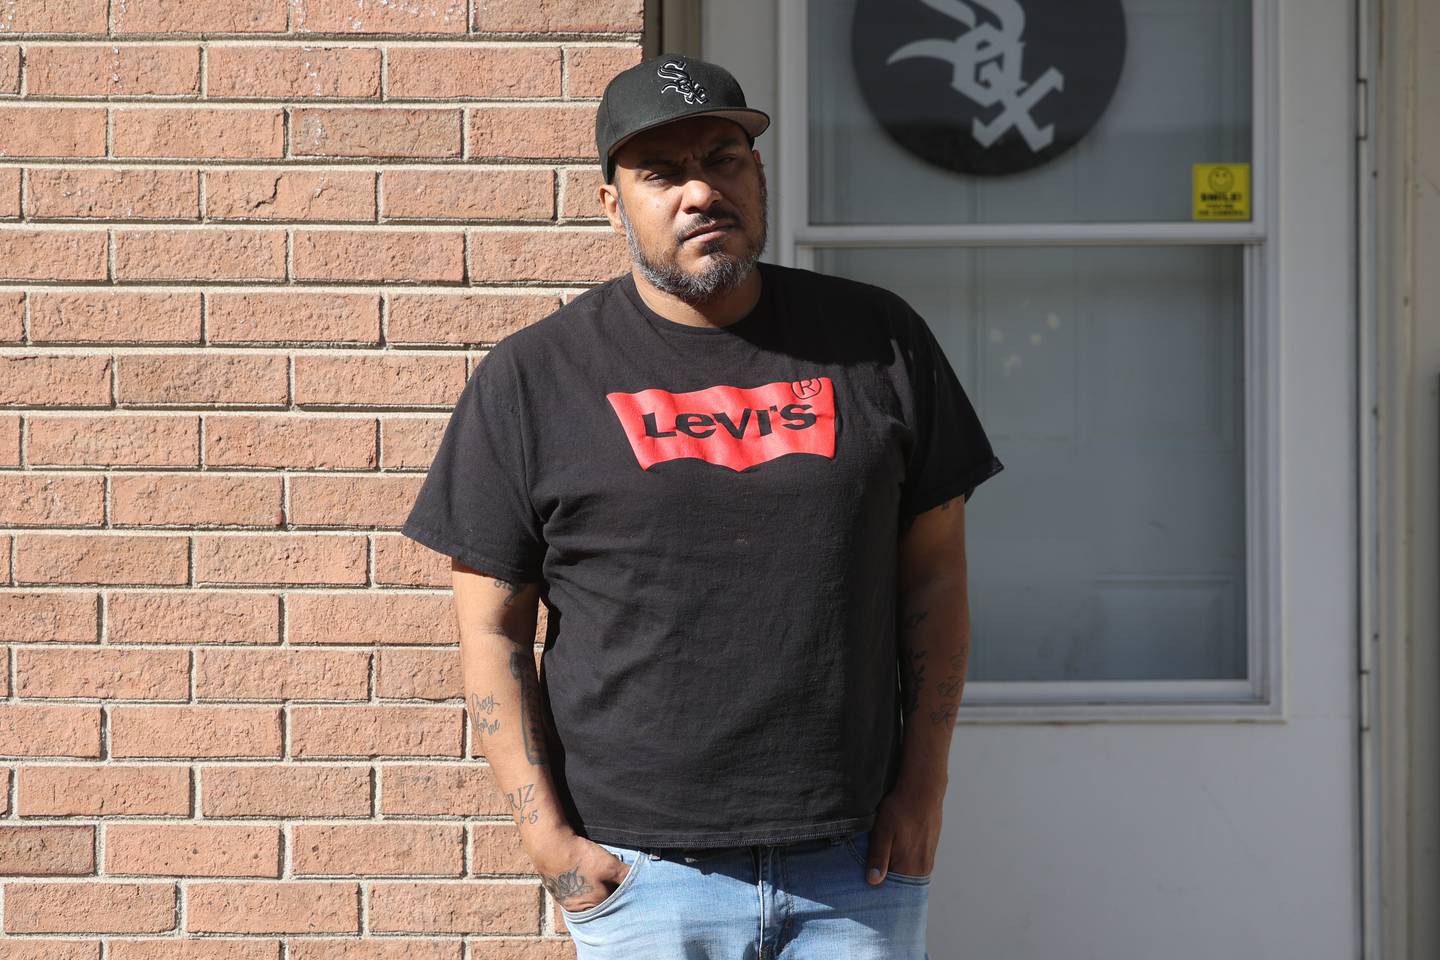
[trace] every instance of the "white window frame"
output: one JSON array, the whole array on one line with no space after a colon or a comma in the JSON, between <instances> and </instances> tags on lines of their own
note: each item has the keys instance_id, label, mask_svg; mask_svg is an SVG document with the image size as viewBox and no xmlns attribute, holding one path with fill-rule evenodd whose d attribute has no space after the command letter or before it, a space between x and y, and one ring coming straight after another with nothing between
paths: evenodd
<instances>
[{"instance_id":1,"label":"white window frame","mask_svg":"<svg viewBox=\"0 0 1440 960\"><path fill-rule=\"evenodd\" d=\"M817 225L809 222L808 142L808 0L779 2L778 72L780 118L776 256L780 263L814 270L817 249L852 247L922 247L1216 245L1240 246L1243 251L1243 299L1247 627L1247 680L1006 682L967 681L957 723L1018 722L1197 720L1238 721L1283 720L1283 627L1280 589L1284 581L1279 507L1280 393L1279 319L1275 241L1269 231L1278 211L1272 120L1278 108L1278 57L1277 0L1252 0L1252 220L1248 222L1173 222L874 225Z\"/></svg>"}]
</instances>

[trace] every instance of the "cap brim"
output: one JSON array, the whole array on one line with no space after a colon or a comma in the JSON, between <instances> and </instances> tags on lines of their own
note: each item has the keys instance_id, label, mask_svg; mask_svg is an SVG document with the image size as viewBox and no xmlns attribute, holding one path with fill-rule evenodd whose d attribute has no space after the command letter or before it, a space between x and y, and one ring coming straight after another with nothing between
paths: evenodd
<instances>
[{"instance_id":1,"label":"cap brim","mask_svg":"<svg viewBox=\"0 0 1440 960\"><path fill-rule=\"evenodd\" d=\"M699 116L715 116L732 120L744 128L753 140L767 129L771 122L769 115L762 111L750 108L712 109L701 108L676 116L670 116L639 128L631 132L611 145L607 154L607 160L613 159L615 152L632 138L651 129L681 120Z\"/></svg>"}]
</instances>

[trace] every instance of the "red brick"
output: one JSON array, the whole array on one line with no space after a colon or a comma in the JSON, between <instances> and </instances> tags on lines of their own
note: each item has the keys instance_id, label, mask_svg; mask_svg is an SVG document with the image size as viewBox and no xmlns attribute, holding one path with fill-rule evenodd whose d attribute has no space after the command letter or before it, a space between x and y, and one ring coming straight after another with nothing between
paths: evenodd
<instances>
[{"instance_id":1,"label":"red brick","mask_svg":"<svg viewBox=\"0 0 1440 960\"><path fill-rule=\"evenodd\" d=\"M550 159L589 158L595 155L595 105L507 106L472 107L468 109L468 158L507 158Z\"/></svg>"},{"instance_id":2,"label":"red brick","mask_svg":"<svg viewBox=\"0 0 1440 960\"><path fill-rule=\"evenodd\" d=\"M7 526L99 526L104 522L104 478L97 475L87 476L22 473L2 473L0 477L0 512Z\"/></svg>"},{"instance_id":3,"label":"red brick","mask_svg":"<svg viewBox=\"0 0 1440 960\"><path fill-rule=\"evenodd\" d=\"M338 757L461 757L463 711L458 707L420 706L307 706L298 704L291 707L291 751L295 758Z\"/></svg>"},{"instance_id":4,"label":"red brick","mask_svg":"<svg viewBox=\"0 0 1440 960\"><path fill-rule=\"evenodd\" d=\"M279 595L256 591L214 591L187 589L182 591L110 591L107 608L106 639L111 644L222 644L273 645L280 641Z\"/></svg>"},{"instance_id":5,"label":"red brick","mask_svg":"<svg viewBox=\"0 0 1440 960\"><path fill-rule=\"evenodd\" d=\"M106 763L89 765L28 765L19 778L17 793L17 810L20 816L79 817L128 816L187 816L190 812L190 779L188 769L182 766L143 765L122 765Z\"/></svg>"},{"instance_id":6,"label":"red brick","mask_svg":"<svg viewBox=\"0 0 1440 960\"><path fill-rule=\"evenodd\" d=\"M295 231L293 239L293 267L295 279L361 282L413 282L458 283L464 279L464 239L460 231L446 232L431 230L331 230L301 229Z\"/></svg>"},{"instance_id":7,"label":"red brick","mask_svg":"<svg viewBox=\"0 0 1440 960\"><path fill-rule=\"evenodd\" d=\"M19 94L21 53L19 44L0 45L0 95L14 95Z\"/></svg>"},{"instance_id":8,"label":"red brick","mask_svg":"<svg viewBox=\"0 0 1440 960\"><path fill-rule=\"evenodd\" d=\"M472 817L508 814L509 806L490 766L469 763L458 765L448 764L396 763L381 765L381 814L385 816L419 816Z\"/></svg>"},{"instance_id":9,"label":"red brick","mask_svg":"<svg viewBox=\"0 0 1440 960\"><path fill-rule=\"evenodd\" d=\"M189 694L189 650L118 649L102 646L87 648L34 646L17 650L16 677L17 696L31 698L92 698L138 700L185 700Z\"/></svg>"},{"instance_id":10,"label":"red brick","mask_svg":"<svg viewBox=\"0 0 1440 960\"><path fill-rule=\"evenodd\" d=\"M384 883L371 885L368 914L369 929L372 933L539 934L541 890L539 883L477 883Z\"/></svg>"},{"instance_id":11,"label":"red brick","mask_svg":"<svg viewBox=\"0 0 1440 960\"><path fill-rule=\"evenodd\" d=\"M432 45L392 46L388 52L387 96L396 99L512 98L557 97L561 96L560 53L558 48L535 46L479 46L445 47Z\"/></svg>"},{"instance_id":12,"label":"red brick","mask_svg":"<svg viewBox=\"0 0 1440 960\"><path fill-rule=\"evenodd\" d=\"M606 86L615 75L639 63L642 58L642 50L634 44L620 46L567 46L565 50L566 72L566 96L573 98L600 98Z\"/></svg>"},{"instance_id":13,"label":"red brick","mask_svg":"<svg viewBox=\"0 0 1440 960\"><path fill-rule=\"evenodd\" d=\"M376 697L383 699L423 700L442 701L463 696L461 662L457 651L450 649L382 649L376 664Z\"/></svg>"},{"instance_id":14,"label":"red brick","mask_svg":"<svg viewBox=\"0 0 1440 960\"><path fill-rule=\"evenodd\" d=\"M287 943L287 957L291 960L461 960L464 953L464 941L454 938L421 939L417 937L393 938L315 938L294 938ZM507 954L503 957L491 954L490 947L505 944L523 944L527 941L509 939L487 941L484 946L472 941L470 957L474 960L573 960L573 948L568 941L554 941L564 952L536 952Z\"/></svg>"},{"instance_id":15,"label":"red brick","mask_svg":"<svg viewBox=\"0 0 1440 960\"><path fill-rule=\"evenodd\" d=\"M371 813L372 778L370 768L364 765L280 766L223 766L207 765L198 770L201 781L200 795L205 817L368 817Z\"/></svg>"},{"instance_id":16,"label":"red brick","mask_svg":"<svg viewBox=\"0 0 1440 960\"><path fill-rule=\"evenodd\" d=\"M289 521L298 527L381 527L397 529L402 525L416 498L423 477L411 476L310 476L290 477ZM0 503L3 503L3 486L0 486Z\"/></svg>"},{"instance_id":17,"label":"red brick","mask_svg":"<svg viewBox=\"0 0 1440 960\"><path fill-rule=\"evenodd\" d=\"M110 875L279 877L282 840L280 828L273 825L147 824L114 824L106 826L105 872Z\"/></svg>"},{"instance_id":18,"label":"red brick","mask_svg":"<svg viewBox=\"0 0 1440 960\"><path fill-rule=\"evenodd\" d=\"M284 415L270 416L215 416L206 417L205 460L208 466L237 466L318 470L333 469L373 469L377 466L376 422L373 417L339 418Z\"/></svg>"},{"instance_id":19,"label":"red brick","mask_svg":"<svg viewBox=\"0 0 1440 960\"><path fill-rule=\"evenodd\" d=\"M199 417L192 415L168 415L38 416L28 418L27 457L31 466L125 466L136 467L199 466Z\"/></svg>"},{"instance_id":20,"label":"red brick","mask_svg":"<svg viewBox=\"0 0 1440 960\"><path fill-rule=\"evenodd\" d=\"M94 705L78 706L39 704L0 703L0 755L23 757L78 757L95 758L100 756L100 708ZM8 909L11 905L7 902L6 933L16 932L9 925L10 916ZM7 885L7 893L14 888Z\"/></svg>"},{"instance_id":21,"label":"red brick","mask_svg":"<svg viewBox=\"0 0 1440 960\"><path fill-rule=\"evenodd\" d=\"M5 930L6 934L29 933L156 933L174 930L177 911L177 892L174 882L124 883L108 878L97 878L93 881L43 883L11 882L6 885Z\"/></svg>"},{"instance_id":22,"label":"red brick","mask_svg":"<svg viewBox=\"0 0 1440 960\"><path fill-rule=\"evenodd\" d=\"M14 343L18 343L24 341L24 320L26 296L22 291L0 291L0 341ZM3 421L6 426L2 448L8 453L12 441L8 429L9 421ZM18 421L16 427L16 438L18 441ZM18 459L12 462L18 465Z\"/></svg>"},{"instance_id":23,"label":"red brick","mask_svg":"<svg viewBox=\"0 0 1440 960\"><path fill-rule=\"evenodd\" d=\"M401 535L377 535L374 539L374 553L375 583L379 586L445 588L452 586L451 563L450 558Z\"/></svg>"},{"instance_id":24,"label":"red brick","mask_svg":"<svg viewBox=\"0 0 1440 960\"><path fill-rule=\"evenodd\" d=\"M201 649L196 651L195 698L202 700L264 699L347 700L367 700L369 694L370 652L343 650L262 649Z\"/></svg>"},{"instance_id":25,"label":"red brick","mask_svg":"<svg viewBox=\"0 0 1440 960\"><path fill-rule=\"evenodd\" d=\"M110 406L111 363L109 356L12 354L0 356L0 404L55 407L60 406Z\"/></svg>"},{"instance_id":26,"label":"red brick","mask_svg":"<svg viewBox=\"0 0 1440 960\"><path fill-rule=\"evenodd\" d=\"M393 0L293 0L293 29L298 33L465 34L466 28L466 0L408 0L404 3Z\"/></svg>"},{"instance_id":27,"label":"red brick","mask_svg":"<svg viewBox=\"0 0 1440 960\"><path fill-rule=\"evenodd\" d=\"M604 213L598 190L603 183L603 175L597 166L560 171L561 184L560 191L560 216L565 219L592 218L604 218Z\"/></svg>"},{"instance_id":28,"label":"red brick","mask_svg":"<svg viewBox=\"0 0 1440 960\"><path fill-rule=\"evenodd\" d=\"M507 874L534 875L536 868L523 845L518 828L511 824L476 824L473 829L470 859L472 876L479 875Z\"/></svg>"},{"instance_id":29,"label":"red brick","mask_svg":"<svg viewBox=\"0 0 1440 960\"><path fill-rule=\"evenodd\" d=\"M222 526L277 528L283 523L282 478L277 476L220 475L208 474L132 474L116 475L111 480L112 493L111 524L115 527L146 526L172 526L195 527Z\"/></svg>"},{"instance_id":30,"label":"red brick","mask_svg":"<svg viewBox=\"0 0 1440 960\"><path fill-rule=\"evenodd\" d=\"M376 173L360 171L233 170L206 171L206 204L208 217L219 220L281 220L372 221L376 219Z\"/></svg>"},{"instance_id":31,"label":"red brick","mask_svg":"<svg viewBox=\"0 0 1440 960\"><path fill-rule=\"evenodd\" d=\"M278 354L234 353L217 351L206 353L123 354L118 358L117 391L119 402L127 404L211 404L282 405L288 402L287 357Z\"/></svg>"},{"instance_id":32,"label":"red brick","mask_svg":"<svg viewBox=\"0 0 1440 960\"><path fill-rule=\"evenodd\" d=\"M208 300L207 334L209 343L274 343L287 342L363 344L378 345L380 333L380 299L376 294L307 292L301 293L211 293Z\"/></svg>"},{"instance_id":33,"label":"red brick","mask_svg":"<svg viewBox=\"0 0 1440 960\"><path fill-rule=\"evenodd\" d=\"M193 882L187 887L187 933L234 933L257 934L295 933L360 933L359 886L356 882Z\"/></svg>"},{"instance_id":34,"label":"red brick","mask_svg":"<svg viewBox=\"0 0 1440 960\"><path fill-rule=\"evenodd\" d=\"M362 536L314 535L199 535L195 537L194 556L196 582L209 585L229 585L248 584L361 586L367 583L367 540Z\"/></svg>"},{"instance_id":35,"label":"red brick","mask_svg":"<svg viewBox=\"0 0 1440 960\"><path fill-rule=\"evenodd\" d=\"M115 33L120 34L172 34L283 33L287 27L286 0L157 0L114 0Z\"/></svg>"},{"instance_id":36,"label":"red brick","mask_svg":"<svg viewBox=\"0 0 1440 960\"><path fill-rule=\"evenodd\" d=\"M0 280L102 281L108 279L107 256L107 236L104 230L40 230L0 227Z\"/></svg>"},{"instance_id":37,"label":"red brick","mask_svg":"<svg viewBox=\"0 0 1440 960\"><path fill-rule=\"evenodd\" d=\"M448 420L444 417L422 417L394 416L381 418L381 464L385 470L410 469L427 470L432 463Z\"/></svg>"},{"instance_id":38,"label":"red brick","mask_svg":"<svg viewBox=\"0 0 1440 960\"><path fill-rule=\"evenodd\" d=\"M526 33L639 32L644 29L643 0L547 0L531 3L516 3L512 0L474 0L474 31L482 33L499 32Z\"/></svg>"},{"instance_id":39,"label":"red brick","mask_svg":"<svg viewBox=\"0 0 1440 960\"><path fill-rule=\"evenodd\" d=\"M17 414L12 415L0 415L0 465L9 466L20 466L20 425L21 417Z\"/></svg>"},{"instance_id":40,"label":"red brick","mask_svg":"<svg viewBox=\"0 0 1440 960\"><path fill-rule=\"evenodd\" d=\"M285 232L281 230L207 227L186 230L162 229L115 230L116 277L120 280L282 280L285 276Z\"/></svg>"},{"instance_id":41,"label":"red brick","mask_svg":"<svg viewBox=\"0 0 1440 960\"><path fill-rule=\"evenodd\" d=\"M370 823L366 824L297 824L293 829L294 872L295 876L332 875L361 875L365 876L418 875L459 877L463 875L464 840L463 827L458 824L404 824Z\"/></svg>"},{"instance_id":42,"label":"red brick","mask_svg":"<svg viewBox=\"0 0 1440 960\"><path fill-rule=\"evenodd\" d=\"M139 938L132 940L106 938L108 960L280 960L280 941L236 938L208 938L179 937L175 938Z\"/></svg>"},{"instance_id":43,"label":"red brick","mask_svg":"<svg viewBox=\"0 0 1440 960\"><path fill-rule=\"evenodd\" d=\"M434 170L393 170L384 172L382 187L384 217L391 219L503 219L548 220L554 217L554 173L548 169L526 169L467 168Z\"/></svg>"},{"instance_id":44,"label":"red brick","mask_svg":"<svg viewBox=\"0 0 1440 960\"><path fill-rule=\"evenodd\" d=\"M153 536L98 534L33 534L16 536L16 583L178 585L188 583L187 538L182 536Z\"/></svg>"},{"instance_id":45,"label":"red brick","mask_svg":"<svg viewBox=\"0 0 1440 960\"><path fill-rule=\"evenodd\" d=\"M26 49L26 93L30 96L91 97L124 96L194 96L200 94L200 47L172 45L57 44L53 45L29 45Z\"/></svg>"},{"instance_id":46,"label":"red brick","mask_svg":"<svg viewBox=\"0 0 1440 960\"><path fill-rule=\"evenodd\" d=\"M295 356L295 402L302 405L351 406L452 406L467 380L462 358L456 355L414 353L353 356L299 355Z\"/></svg>"},{"instance_id":47,"label":"red brick","mask_svg":"<svg viewBox=\"0 0 1440 960\"><path fill-rule=\"evenodd\" d=\"M476 344L497 342L512 333L554 312L559 306L559 298L551 294L516 294L468 292L453 294L393 293L389 295L388 341L392 343L441 344Z\"/></svg>"},{"instance_id":48,"label":"red brick","mask_svg":"<svg viewBox=\"0 0 1440 960\"><path fill-rule=\"evenodd\" d=\"M381 55L380 50L351 47L266 47L213 45L208 49L207 94L210 98L279 99L335 98L378 99L380 95Z\"/></svg>"},{"instance_id":49,"label":"red brick","mask_svg":"<svg viewBox=\"0 0 1440 960\"><path fill-rule=\"evenodd\" d=\"M96 169L63 167L31 169L28 173L26 212L30 219L154 220L159 219L195 220L199 217L199 181L197 172L177 169Z\"/></svg>"},{"instance_id":50,"label":"red brick","mask_svg":"<svg viewBox=\"0 0 1440 960\"><path fill-rule=\"evenodd\" d=\"M0 592L0 643L47 643L90 644L98 642L98 607L96 594L89 592L40 591L36 592Z\"/></svg>"},{"instance_id":51,"label":"red brick","mask_svg":"<svg viewBox=\"0 0 1440 960\"><path fill-rule=\"evenodd\" d=\"M46 158L103 157L105 153L105 112L103 108L79 107L52 107L0 106L0 129L5 130L5 136L0 143L0 158Z\"/></svg>"},{"instance_id":52,"label":"red brick","mask_svg":"<svg viewBox=\"0 0 1440 960\"><path fill-rule=\"evenodd\" d=\"M133 940L107 939L107 956L114 960L279 960L281 941L241 938L147 938Z\"/></svg>"},{"instance_id":53,"label":"red brick","mask_svg":"<svg viewBox=\"0 0 1440 960\"><path fill-rule=\"evenodd\" d=\"M291 151L294 156L357 157L460 158L463 144L463 118L461 109L380 107L332 108L301 107L290 110Z\"/></svg>"},{"instance_id":54,"label":"red brick","mask_svg":"<svg viewBox=\"0 0 1440 960\"><path fill-rule=\"evenodd\" d=\"M275 706L172 706L148 704L140 706L115 705L111 709L111 757L170 757L183 758L250 757L279 758L283 750L280 708Z\"/></svg>"},{"instance_id":55,"label":"red brick","mask_svg":"<svg viewBox=\"0 0 1440 960\"><path fill-rule=\"evenodd\" d=\"M280 108L260 108L158 107L154 108L117 108L112 113L112 150L115 157L248 159L282 157L284 148L284 114Z\"/></svg>"},{"instance_id":56,"label":"red brick","mask_svg":"<svg viewBox=\"0 0 1440 960\"><path fill-rule=\"evenodd\" d=\"M332 593L304 591L290 594L286 598L288 642L293 645L322 644L417 645L458 644L458 631L451 597L431 594L390 594L371 592Z\"/></svg>"},{"instance_id":57,"label":"red brick","mask_svg":"<svg viewBox=\"0 0 1440 960\"><path fill-rule=\"evenodd\" d=\"M17 168L0 169L0 219L14 219L19 217L21 213L20 192L21 170Z\"/></svg>"},{"instance_id":58,"label":"red brick","mask_svg":"<svg viewBox=\"0 0 1440 960\"><path fill-rule=\"evenodd\" d=\"M82 292L53 292L38 290L30 294L31 340L37 343L75 343L98 342L133 343L198 343L200 338L200 294L173 292L161 293L92 291Z\"/></svg>"},{"instance_id":59,"label":"red brick","mask_svg":"<svg viewBox=\"0 0 1440 960\"><path fill-rule=\"evenodd\" d=\"M86 875L95 873L95 827L87 825L67 825L53 824L40 826L0 825L0 862L6 875Z\"/></svg>"},{"instance_id":60,"label":"red brick","mask_svg":"<svg viewBox=\"0 0 1440 960\"><path fill-rule=\"evenodd\" d=\"M52 33L65 34L104 34L107 30L108 0L24 0L20 2L9 0L0 9L0 33L15 36Z\"/></svg>"},{"instance_id":61,"label":"red brick","mask_svg":"<svg viewBox=\"0 0 1440 960\"><path fill-rule=\"evenodd\" d=\"M489 282L510 283L523 281L578 282L599 282L629 271L631 267L628 248L623 238L608 228L600 229L530 229L470 231L469 244L469 275L472 282L485 283Z\"/></svg>"}]
</instances>

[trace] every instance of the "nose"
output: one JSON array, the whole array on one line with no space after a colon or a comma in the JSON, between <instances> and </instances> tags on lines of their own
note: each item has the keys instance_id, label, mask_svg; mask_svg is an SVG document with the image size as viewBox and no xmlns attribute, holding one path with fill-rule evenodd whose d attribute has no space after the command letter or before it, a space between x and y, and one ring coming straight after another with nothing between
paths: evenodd
<instances>
[{"instance_id":1,"label":"nose","mask_svg":"<svg viewBox=\"0 0 1440 960\"><path fill-rule=\"evenodd\" d=\"M707 211L721 196L720 192L701 174L687 179L685 183L682 198L682 203L685 209L691 211Z\"/></svg>"}]
</instances>

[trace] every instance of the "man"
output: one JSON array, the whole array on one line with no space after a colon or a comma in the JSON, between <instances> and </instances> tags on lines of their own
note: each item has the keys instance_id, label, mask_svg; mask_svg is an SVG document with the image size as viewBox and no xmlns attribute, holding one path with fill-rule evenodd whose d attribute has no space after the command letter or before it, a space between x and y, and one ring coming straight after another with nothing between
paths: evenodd
<instances>
[{"instance_id":1,"label":"man","mask_svg":"<svg viewBox=\"0 0 1440 960\"><path fill-rule=\"evenodd\" d=\"M770 123L719 65L665 55L617 74L598 107L599 199L614 231L626 235L634 266L494 346L467 382L403 533L451 557L465 691L472 732L507 796L525 849L562 910L581 958L917 958L923 957L929 877L940 833L948 750L968 654L963 505L976 485L1003 469L928 325L898 295L869 284L758 262L766 241L766 177L754 140ZM537 680L532 646L540 602L548 609L543 663Z\"/></svg>"}]
</instances>

